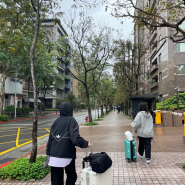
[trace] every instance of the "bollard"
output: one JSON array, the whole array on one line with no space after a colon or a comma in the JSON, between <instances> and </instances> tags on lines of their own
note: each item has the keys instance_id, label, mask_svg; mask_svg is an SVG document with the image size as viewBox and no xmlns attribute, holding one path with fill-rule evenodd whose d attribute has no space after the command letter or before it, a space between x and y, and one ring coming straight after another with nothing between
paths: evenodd
<instances>
[{"instance_id":1,"label":"bollard","mask_svg":"<svg viewBox=\"0 0 185 185\"><path fill-rule=\"evenodd\" d=\"M156 125L157 124L161 124L161 114L160 110L154 110L156 111L155 114L156 115L155 120Z\"/></svg>"},{"instance_id":2,"label":"bollard","mask_svg":"<svg viewBox=\"0 0 185 185\"><path fill-rule=\"evenodd\" d=\"M88 122L88 116L85 117L86 123Z\"/></svg>"}]
</instances>

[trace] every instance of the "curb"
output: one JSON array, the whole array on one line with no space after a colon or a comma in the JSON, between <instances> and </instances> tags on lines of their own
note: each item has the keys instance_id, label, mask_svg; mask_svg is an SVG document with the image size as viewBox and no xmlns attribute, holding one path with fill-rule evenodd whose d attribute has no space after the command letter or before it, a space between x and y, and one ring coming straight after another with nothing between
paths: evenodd
<instances>
[{"instance_id":1,"label":"curb","mask_svg":"<svg viewBox=\"0 0 185 185\"><path fill-rule=\"evenodd\" d=\"M32 118L25 118L21 119L17 119L8 121L1 121L0 124L10 122L21 121L34 119ZM42 118L47 117L56 116L60 114L53 114L55 115L42 116L38 116L38 118Z\"/></svg>"},{"instance_id":2,"label":"curb","mask_svg":"<svg viewBox=\"0 0 185 185\"><path fill-rule=\"evenodd\" d=\"M10 161L0 166L0 169L4 167L13 162L14 161ZM20 157L20 158L24 158L30 155L31 153L32 152L29 153L25 155ZM46 144L42 146L37 149L37 151L47 146L47 144ZM85 124L84 122L83 124L79 125L79 127ZM17 160L16 158L15 160Z\"/></svg>"},{"instance_id":3,"label":"curb","mask_svg":"<svg viewBox=\"0 0 185 185\"><path fill-rule=\"evenodd\" d=\"M18 119L6 121L1 121L0 124L10 122L21 121L34 119L32 118L25 118L21 119ZM58 112L57 114L45 116L38 116L38 118L42 118L47 117L56 116L60 114ZM75 112L74 111L74 113L75 113Z\"/></svg>"}]
</instances>

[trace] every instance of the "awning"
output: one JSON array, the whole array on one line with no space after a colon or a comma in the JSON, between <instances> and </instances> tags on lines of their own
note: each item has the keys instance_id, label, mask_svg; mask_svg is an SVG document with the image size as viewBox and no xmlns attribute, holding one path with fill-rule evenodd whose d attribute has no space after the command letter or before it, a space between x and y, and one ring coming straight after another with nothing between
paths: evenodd
<instances>
[{"instance_id":1,"label":"awning","mask_svg":"<svg viewBox=\"0 0 185 185\"><path fill-rule=\"evenodd\" d=\"M28 97L23 97L23 100L26 102L28 102ZM29 102L34 102L34 99L33 98L29 98ZM41 102L38 98L38 103L42 103Z\"/></svg>"}]
</instances>

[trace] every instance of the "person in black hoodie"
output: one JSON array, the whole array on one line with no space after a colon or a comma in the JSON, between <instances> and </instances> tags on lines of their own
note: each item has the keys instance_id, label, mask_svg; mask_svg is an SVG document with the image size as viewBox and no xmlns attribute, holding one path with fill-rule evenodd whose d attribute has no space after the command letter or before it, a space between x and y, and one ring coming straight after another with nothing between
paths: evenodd
<instances>
[{"instance_id":1,"label":"person in black hoodie","mask_svg":"<svg viewBox=\"0 0 185 185\"><path fill-rule=\"evenodd\" d=\"M49 164L47 165L51 166L51 184L54 185L63 185L64 183L64 169L65 167L65 172L67 175L66 185L75 185L77 178L76 170L75 165L76 154L76 150L75 146L77 146L81 148L89 148L91 143L87 141L81 137L80 138L78 124L74 118L73 117L73 111L72 107L69 103L65 102L64 102L60 104L60 117L56 119L52 126L51 127L50 132L49 139L47 144L46 153L49 157Z\"/></svg>"}]
</instances>

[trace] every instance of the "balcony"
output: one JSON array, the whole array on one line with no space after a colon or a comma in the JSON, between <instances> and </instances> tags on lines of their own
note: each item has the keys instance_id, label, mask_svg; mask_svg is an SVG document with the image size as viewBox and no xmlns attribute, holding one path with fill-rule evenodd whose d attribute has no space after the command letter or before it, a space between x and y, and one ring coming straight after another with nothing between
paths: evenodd
<instances>
[{"instance_id":1,"label":"balcony","mask_svg":"<svg viewBox=\"0 0 185 185\"><path fill-rule=\"evenodd\" d=\"M158 65L157 64L153 66L152 66L150 70L150 73L154 73L157 69L158 71Z\"/></svg>"},{"instance_id":2,"label":"balcony","mask_svg":"<svg viewBox=\"0 0 185 185\"><path fill-rule=\"evenodd\" d=\"M150 88L153 89L153 88L158 87L158 82L154 82L156 83L151 84Z\"/></svg>"},{"instance_id":3,"label":"balcony","mask_svg":"<svg viewBox=\"0 0 185 185\"><path fill-rule=\"evenodd\" d=\"M150 59L151 59L153 55L157 52L157 47L155 47L151 53L150 55Z\"/></svg>"},{"instance_id":4,"label":"balcony","mask_svg":"<svg viewBox=\"0 0 185 185\"><path fill-rule=\"evenodd\" d=\"M150 44L153 43L153 42L157 36L157 30L154 30L151 36Z\"/></svg>"},{"instance_id":5,"label":"balcony","mask_svg":"<svg viewBox=\"0 0 185 185\"><path fill-rule=\"evenodd\" d=\"M65 89L70 89L70 84L65 84Z\"/></svg>"}]
</instances>

